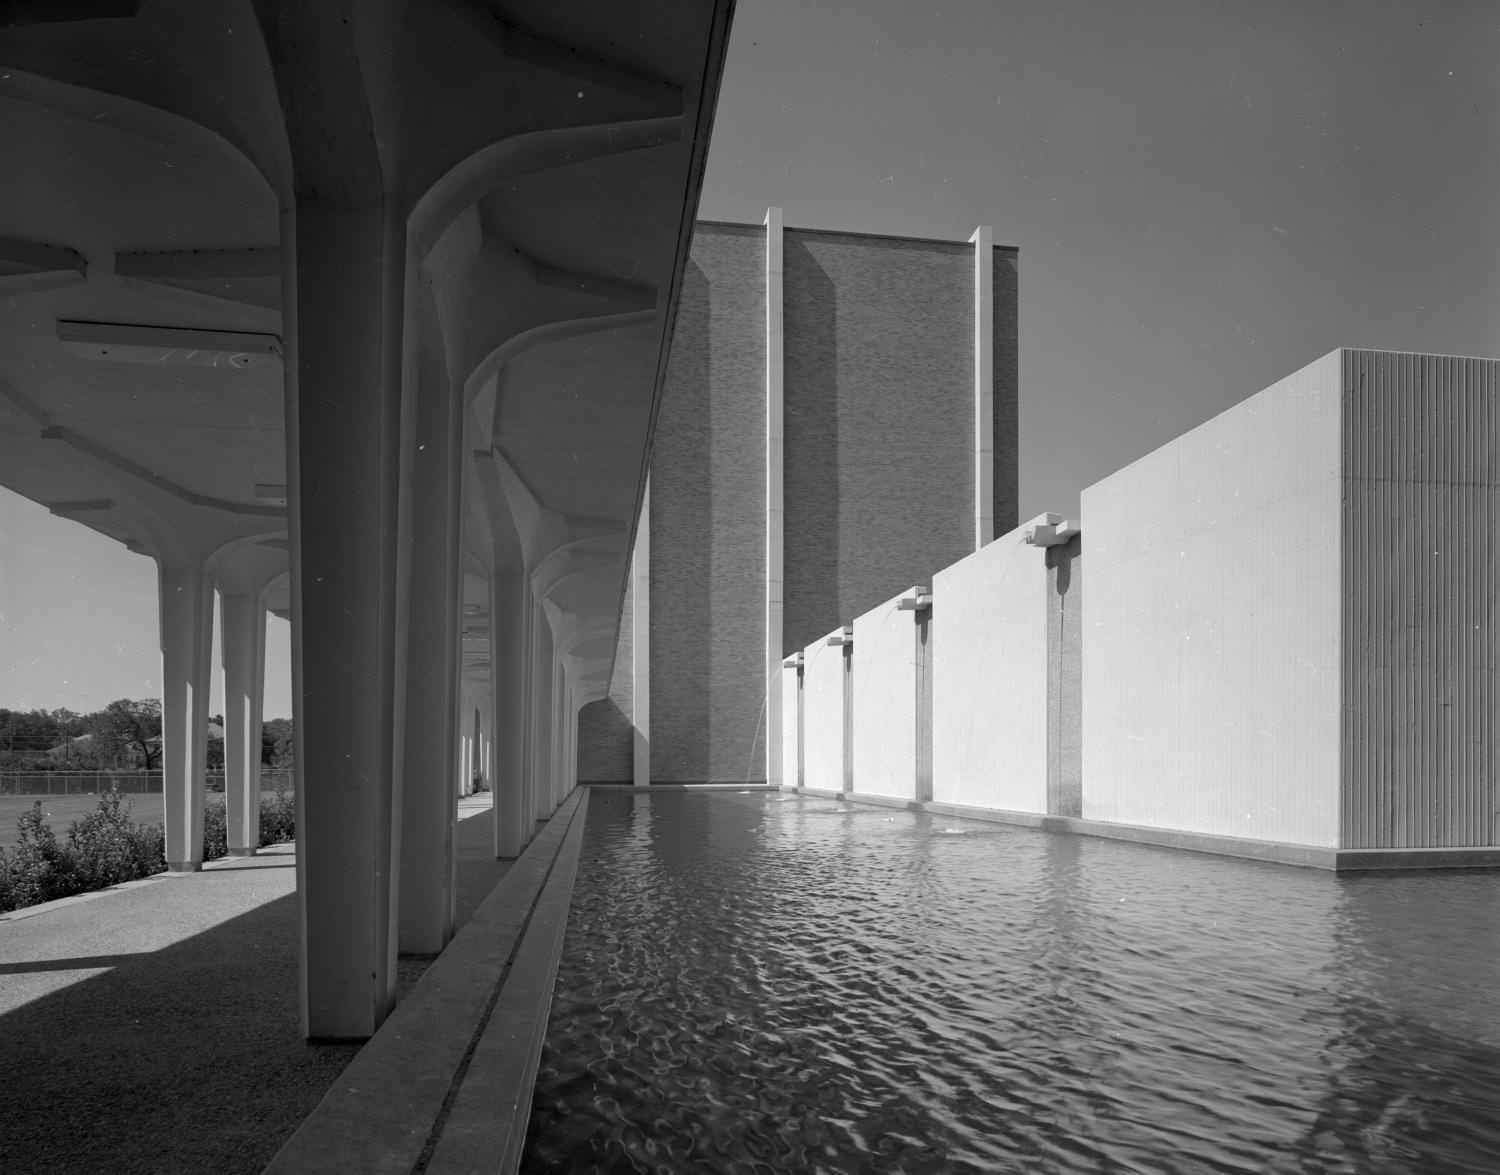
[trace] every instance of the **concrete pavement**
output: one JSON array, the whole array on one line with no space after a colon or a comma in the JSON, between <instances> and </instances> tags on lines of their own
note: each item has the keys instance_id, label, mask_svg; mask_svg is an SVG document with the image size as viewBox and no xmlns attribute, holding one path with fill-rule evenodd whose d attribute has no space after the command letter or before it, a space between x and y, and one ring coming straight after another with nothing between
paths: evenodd
<instances>
[{"instance_id":1,"label":"concrete pavement","mask_svg":"<svg viewBox=\"0 0 1500 1175\"><path fill-rule=\"evenodd\" d=\"M0 921L0 1169L9 1173L258 1172L307 1116L358 1051L358 1045L308 1045L301 1039L298 1012L294 847L265 848L257 857L213 861L201 873L167 875L22 912ZM489 795L460 801L457 914L461 926L510 867L492 859ZM401 960L399 992L408 993L430 962Z\"/></svg>"}]
</instances>

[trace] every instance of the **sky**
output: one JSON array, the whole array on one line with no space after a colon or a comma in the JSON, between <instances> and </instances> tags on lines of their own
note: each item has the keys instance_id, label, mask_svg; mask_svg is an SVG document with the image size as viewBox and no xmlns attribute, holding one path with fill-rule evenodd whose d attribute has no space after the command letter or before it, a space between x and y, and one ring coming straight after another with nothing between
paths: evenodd
<instances>
[{"instance_id":1,"label":"sky","mask_svg":"<svg viewBox=\"0 0 1500 1175\"><path fill-rule=\"evenodd\" d=\"M1048 510L1075 517L1079 491L1340 345L1500 357L1500 4L1493 0L832 0L738 0L699 213L705 219L757 222L776 204L792 226L967 240L978 224L1020 251L1020 520ZM97 708L113 698L160 695L154 569L148 560L0 490L0 706ZM273 619L268 645L267 717L291 714L286 625Z\"/></svg>"}]
</instances>

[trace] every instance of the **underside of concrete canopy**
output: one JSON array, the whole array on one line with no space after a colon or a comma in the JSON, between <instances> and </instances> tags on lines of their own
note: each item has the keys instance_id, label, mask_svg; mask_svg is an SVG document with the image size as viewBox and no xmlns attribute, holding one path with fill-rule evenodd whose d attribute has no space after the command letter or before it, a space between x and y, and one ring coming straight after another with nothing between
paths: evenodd
<instances>
[{"instance_id":1,"label":"underside of concrete canopy","mask_svg":"<svg viewBox=\"0 0 1500 1175\"><path fill-rule=\"evenodd\" d=\"M727 35L731 0L619 5L603 0L76 0L7 6L0 22L0 483L155 560L161 570L169 862L196 868L200 750L212 591L236 602L237 646L253 646L268 607L292 616L308 1035L366 1036L388 1010L395 949L441 949L444 868L418 893L413 854L444 853L441 827L452 803L462 699L482 699L506 810L545 813L566 793L576 707L603 694ZM225 666L248 689L244 730L259 719L258 666ZM512 852L530 835L519 817L501 836Z\"/></svg>"}]
</instances>

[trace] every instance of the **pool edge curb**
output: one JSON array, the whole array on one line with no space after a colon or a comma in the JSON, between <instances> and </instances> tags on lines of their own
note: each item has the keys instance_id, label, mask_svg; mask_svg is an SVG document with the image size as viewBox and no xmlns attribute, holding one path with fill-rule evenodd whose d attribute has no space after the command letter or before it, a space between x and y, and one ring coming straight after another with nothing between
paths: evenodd
<instances>
[{"instance_id":1,"label":"pool edge curb","mask_svg":"<svg viewBox=\"0 0 1500 1175\"><path fill-rule=\"evenodd\" d=\"M458 933L335 1080L317 1106L263 1168L264 1175L308 1175L335 1170L357 1170L367 1175L406 1175L426 1169L453 1124L474 1059L536 926L537 916L572 834L581 837L587 792L578 788L564 801ZM542 1008L539 1033L545 1033L547 1007ZM524 1102L529 1113L530 1086Z\"/></svg>"}]
</instances>

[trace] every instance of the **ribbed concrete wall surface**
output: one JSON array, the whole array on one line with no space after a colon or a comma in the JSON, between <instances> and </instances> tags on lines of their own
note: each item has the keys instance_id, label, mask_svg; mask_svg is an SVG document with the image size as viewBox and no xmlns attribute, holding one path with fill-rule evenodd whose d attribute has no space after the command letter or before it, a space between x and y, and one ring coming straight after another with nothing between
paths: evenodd
<instances>
[{"instance_id":1,"label":"ribbed concrete wall surface","mask_svg":"<svg viewBox=\"0 0 1500 1175\"><path fill-rule=\"evenodd\" d=\"M907 799L917 799L917 775L919 699L917 632L919 612L898 610L898 596L853 619L854 667L851 696L852 718L852 787L855 792Z\"/></svg>"},{"instance_id":2,"label":"ribbed concrete wall surface","mask_svg":"<svg viewBox=\"0 0 1500 1175\"><path fill-rule=\"evenodd\" d=\"M1081 515L1088 549L1089 581L1083 602L1083 817L1090 819L1326 847L1338 845L1340 757L1341 356L1334 352L1084 491Z\"/></svg>"},{"instance_id":3,"label":"ribbed concrete wall surface","mask_svg":"<svg viewBox=\"0 0 1500 1175\"><path fill-rule=\"evenodd\" d=\"M1037 813L1046 812L1048 753L1048 665L1047 574L1045 549L1025 545L1023 529L1014 529L933 577L932 639L933 647L933 800L941 802Z\"/></svg>"},{"instance_id":4,"label":"ribbed concrete wall surface","mask_svg":"<svg viewBox=\"0 0 1500 1175\"><path fill-rule=\"evenodd\" d=\"M842 792L845 778L845 655L843 646L829 646L822 640L806 647L803 675L803 787Z\"/></svg>"},{"instance_id":5,"label":"ribbed concrete wall surface","mask_svg":"<svg viewBox=\"0 0 1500 1175\"><path fill-rule=\"evenodd\" d=\"M902 585L927 581L932 573L973 549L973 248L968 245L788 229L784 237L785 508L784 654L873 607ZM1015 514L1015 372L1014 331L1015 254L995 249L997 272L1006 275L995 296L997 436L995 482L1005 518Z\"/></svg>"},{"instance_id":6,"label":"ribbed concrete wall surface","mask_svg":"<svg viewBox=\"0 0 1500 1175\"><path fill-rule=\"evenodd\" d=\"M1343 675L1343 817L1340 841L1345 848L1420 848L1498 844L1495 740L1497 640L1495 545L1500 514L1500 444L1495 361L1350 350L1342 354L1344 400Z\"/></svg>"},{"instance_id":7,"label":"ribbed concrete wall surface","mask_svg":"<svg viewBox=\"0 0 1500 1175\"><path fill-rule=\"evenodd\" d=\"M653 447L651 494L651 726L652 780L672 782L764 782L763 608L765 475L764 231L754 226L699 225L695 229Z\"/></svg>"}]
</instances>

